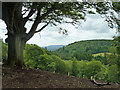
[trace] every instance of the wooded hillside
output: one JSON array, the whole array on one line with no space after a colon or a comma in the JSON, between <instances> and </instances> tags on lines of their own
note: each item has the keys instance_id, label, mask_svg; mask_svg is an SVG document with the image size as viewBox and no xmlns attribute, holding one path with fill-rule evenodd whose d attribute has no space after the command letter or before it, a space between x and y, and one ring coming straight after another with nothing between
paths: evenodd
<instances>
[{"instance_id":1,"label":"wooded hillside","mask_svg":"<svg viewBox=\"0 0 120 90\"><path fill-rule=\"evenodd\" d=\"M75 56L81 56L82 55L83 57L83 53L85 55L86 59L91 58L92 54L102 53L106 53L110 52L110 51L113 46L113 41L111 40L88 40L84 41L80 41L72 43L57 50L55 52L59 54L62 59L68 60ZM87 55L88 57L89 58L86 57Z\"/></svg>"}]
</instances>

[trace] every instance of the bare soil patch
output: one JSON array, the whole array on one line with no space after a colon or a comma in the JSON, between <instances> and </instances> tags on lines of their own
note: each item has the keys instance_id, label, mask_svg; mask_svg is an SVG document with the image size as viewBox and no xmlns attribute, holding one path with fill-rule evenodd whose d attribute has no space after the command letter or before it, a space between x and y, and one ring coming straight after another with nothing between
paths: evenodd
<instances>
[{"instance_id":1,"label":"bare soil patch","mask_svg":"<svg viewBox=\"0 0 120 90\"><path fill-rule=\"evenodd\" d=\"M3 65L2 68L2 87L5 88L116 88L120 85L119 84L111 83L111 85L100 86L96 86L98 85L92 83L89 79L87 79L71 76L64 75L56 73L55 73L44 71L37 69L32 69L26 70L28 69L22 69L18 67L11 68L5 65ZM101 82L100 80L99 82Z\"/></svg>"}]
</instances>

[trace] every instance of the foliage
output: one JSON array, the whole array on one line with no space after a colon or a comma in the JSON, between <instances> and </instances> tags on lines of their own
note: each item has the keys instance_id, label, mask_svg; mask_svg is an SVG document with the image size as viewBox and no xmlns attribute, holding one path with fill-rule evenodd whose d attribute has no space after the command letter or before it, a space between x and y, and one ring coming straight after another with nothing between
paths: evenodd
<instances>
[{"instance_id":1,"label":"foliage","mask_svg":"<svg viewBox=\"0 0 120 90\"><path fill-rule=\"evenodd\" d=\"M86 53L75 53L77 52L73 53L72 57L74 57L78 60L86 60L90 61L93 57L92 54Z\"/></svg>"},{"instance_id":2,"label":"foliage","mask_svg":"<svg viewBox=\"0 0 120 90\"><path fill-rule=\"evenodd\" d=\"M116 54L110 54L112 55L107 55L107 59L108 63L110 66L118 63L117 61L118 59Z\"/></svg>"},{"instance_id":3,"label":"foliage","mask_svg":"<svg viewBox=\"0 0 120 90\"><path fill-rule=\"evenodd\" d=\"M39 47L40 46L34 45L32 45L26 44L24 52L25 56L25 64L30 67L33 68L38 68L42 70L45 70L55 72L53 71L61 73L66 73L65 65L64 61L63 61L58 57L54 55L52 55L52 53L44 49Z\"/></svg>"},{"instance_id":4,"label":"foliage","mask_svg":"<svg viewBox=\"0 0 120 90\"><path fill-rule=\"evenodd\" d=\"M101 63L104 63L102 64L107 65L109 63L108 59L111 54L112 53L97 53L99 54L94 54L94 56L93 60L101 61Z\"/></svg>"},{"instance_id":5,"label":"foliage","mask_svg":"<svg viewBox=\"0 0 120 90\"><path fill-rule=\"evenodd\" d=\"M34 44L34 45L31 44L31 45L30 44L26 44L25 48L24 48L24 59L25 59L25 64L28 66L30 65L31 67L35 67L38 62L37 62L38 61L40 55L46 54L45 50ZM32 65L32 66L31 65Z\"/></svg>"},{"instance_id":6,"label":"foliage","mask_svg":"<svg viewBox=\"0 0 120 90\"><path fill-rule=\"evenodd\" d=\"M87 75L86 76L90 79L91 76L95 76L97 73L101 71L102 65L100 61L90 61L92 62L88 62L87 65Z\"/></svg>"},{"instance_id":7,"label":"foliage","mask_svg":"<svg viewBox=\"0 0 120 90\"><path fill-rule=\"evenodd\" d=\"M106 81L108 81L108 73L109 65L102 65L101 71L97 73L96 77L94 78Z\"/></svg>"},{"instance_id":8,"label":"foliage","mask_svg":"<svg viewBox=\"0 0 120 90\"><path fill-rule=\"evenodd\" d=\"M74 56L73 60L72 69L72 74L73 76L77 76L79 72L77 68L77 60Z\"/></svg>"},{"instance_id":9,"label":"foliage","mask_svg":"<svg viewBox=\"0 0 120 90\"><path fill-rule=\"evenodd\" d=\"M68 76L71 75L72 75L73 63L73 61L71 60L64 60L66 68L66 69Z\"/></svg>"},{"instance_id":10,"label":"foliage","mask_svg":"<svg viewBox=\"0 0 120 90\"><path fill-rule=\"evenodd\" d=\"M87 61L83 60L85 61L81 60L80 62L79 60L77 64L79 72L78 76L84 78L85 78L85 77L87 73Z\"/></svg>"},{"instance_id":11,"label":"foliage","mask_svg":"<svg viewBox=\"0 0 120 90\"><path fill-rule=\"evenodd\" d=\"M51 71L55 71L55 67L56 65L55 64L57 63L55 63L50 55L48 55L44 54L46 55L41 55L40 54L39 59L37 63L36 67L42 70Z\"/></svg>"},{"instance_id":12,"label":"foliage","mask_svg":"<svg viewBox=\"0 0 120 90\"><path fill-rule=\"evenodd\" d=\"M119 79L118 73L118 69L117 64L113 64L115 65L111 65L109 68L108 73L108 81L115 82L120 82Z\"/></svg>"},{"instance_id":13,"label":"foliage","mask_svg":"<svg viewBox=\"0 0 120 90\"><path fill-rule=\"evenodd\" d=\"M65 60L70 60L71 58L71 61L73 57L75 57L79 60L86 60L90 61L93 57L92 58L92 54L101 53L109 52L109 48L113 47L112 42L114 41L110 40L89 40L85 41L81 41L70 44L55 51L57 53L58 53L61 58Z\"/></svg>"}]
</instances>

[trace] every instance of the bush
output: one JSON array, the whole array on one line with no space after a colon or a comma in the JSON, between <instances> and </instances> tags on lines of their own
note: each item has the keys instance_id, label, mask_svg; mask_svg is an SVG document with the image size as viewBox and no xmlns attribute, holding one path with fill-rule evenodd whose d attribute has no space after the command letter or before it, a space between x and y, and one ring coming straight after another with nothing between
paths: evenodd
<instances>
[{"instance_id":1,"label":"bush","mask_svg":"<svg viewBox=\"0 0 120 90\"><path fill-rule=\"evenodd\" d=\"M74 56L73 60L72 69L72 75L74 76L78 76L79 71L78 68L77 64L77 60Z\"/></svg>"},{"instance_id":2,"label":"bush","mask_svg":"<svg viewBox=\"0 0 120 90\"><path fill-rule=\"evenodd\" d=\"M24 57L25 63L26 65L31 67L34 68L36 67L36 63L38 62L40 54L41 55L47 54L46 53L44 49L39 47L40 46L34 45L30 44L32 45L28 44L26 44L24 50Z\"/></svg>"},{"instance_id":3,"label":"bush","mask_svg":"<svg viewBox=\"0 0 120 90\"><path fill-rule=\"evenodd\" d=\"M6 63L7 62L8 54L8 48L7 44L3 43L2 44L2 55L3 63Z\"/></svg>"},{"instance_id":4,"label":"bush","mask_svg":"<svg viewBox=\"0 0 120 90\"><path fill-rule=\"evenodd\" d=\"M71 60L64 60L66 68L66 71L68 75L72 75L72 67L73 61Z\"/></svg>"},{"instance_id":5,"label":"bush","mask_svg":"<svg viewBox=\"0 0 120 90\"><path fill-rule=\"evenodd\" d=\"M36 67L42 70L53 71L57 70L56 69L55 66L56 68L56 63L50 55L44 54L46 55L41 55L40 54L39 59L37 63Z\"/></svg>"},{"instance_id":6,"label":"bush","mask_svg":"<svg viewBox=\"0 0 120 90\"><path fill-rule=\"evenodd\" d=\"M86 76L87 72L87 61L85 61L81 60L80 62L79 60L77 64L79 72L78 76L84 78L82 77Z\"/></svg>"},{"instance_id":7,"label":"bush","mask_svg":"<svg viewBox=\"0 0 120 90\"><path fill-rule=\"evenodd\" d=\"M118 69L117 64L110 66L108 70L108 80L112 82L119 82Z\"/></svg>"},{"instance_id":8,"label":"bush","mask_svg":"<svg viewBox=\"0 0 120 90\"><path fill-rule=\"evenodd\" d=\"M102 65L101 71L97 73L96 78L97 79L101 79L105 81L108 81L108 73L109 65Z\"/></svg>"},{"instance_id":9,"label":"bush","mask_svg":"<svg viewBox=\"0 0 120 90\"><path fill-rule=\"evenodd\" d=\"M86 75L90 80L91 76L93 76L97 75L97 73L101 71L102 65L103 64L99 61L91 61L87 63L87 71Z\"/></svg>"}]
</instances>

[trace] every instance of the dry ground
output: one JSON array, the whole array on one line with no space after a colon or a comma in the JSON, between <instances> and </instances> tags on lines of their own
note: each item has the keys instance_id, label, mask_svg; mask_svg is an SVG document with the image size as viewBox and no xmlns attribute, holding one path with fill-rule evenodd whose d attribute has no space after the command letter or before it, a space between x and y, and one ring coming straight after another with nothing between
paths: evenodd
<instances>
[{"instance_id":1,"label":"dry ground","mask_svg":"<svg viewBox=\"0 0 120 90\"><path fill-rule=\"evenodd\" d=\"M118 84L112 83L111 85L101 86L97 86L97 85L92 83L89 79L79 78L77 77L64 75L50 72L40 70L36 69L28 69L30 70L24 69L20 69L19 67L9 68L8 66L4 65L2 67L2 87L5 88L117 88L118 86ZM99 82L101 82L100 80Z\"/></svg>"}]
</instances>

